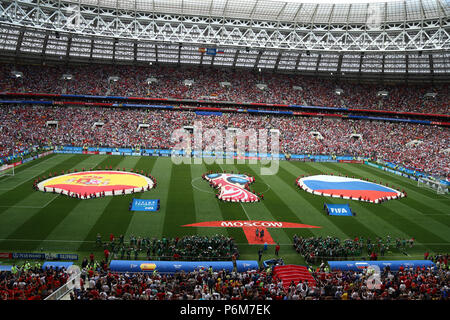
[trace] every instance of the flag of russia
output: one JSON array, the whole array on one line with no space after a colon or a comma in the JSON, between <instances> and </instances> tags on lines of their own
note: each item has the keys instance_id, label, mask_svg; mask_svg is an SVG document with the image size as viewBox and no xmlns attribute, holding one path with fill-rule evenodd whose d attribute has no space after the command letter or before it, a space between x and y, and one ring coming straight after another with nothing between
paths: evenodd
<instances>
[{"instance_id":1,"label":"flag of russia","mask_svg":"<svg viewBox=\"0 0 450 320\"><path fill-rule=\"evenodd\" d=\"M341 197L346 199L350 199L368 201L377 203L382 199L387 199L387 200L404 196L402 193L392 188L375 183L353 178L328 175L315 175L313 176L305 177L298 180L298 185L303 189L308 192L316 194L322 194L325 196Z\"/></svg>"}]
</instances>

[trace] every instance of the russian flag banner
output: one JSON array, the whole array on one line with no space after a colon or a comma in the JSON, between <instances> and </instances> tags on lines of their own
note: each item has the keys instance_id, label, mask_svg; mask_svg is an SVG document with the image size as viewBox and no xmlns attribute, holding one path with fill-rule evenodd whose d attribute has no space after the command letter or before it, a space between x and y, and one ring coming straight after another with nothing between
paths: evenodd
<instances>
[{"instance_id":1,"label":"russian flag banner","mask_svg":"<svg viewBox=\"0 0 450 320\"><path fill-rule=\"evenodd\" d=\"M317 195L327 196L345 199L356 200L378 203L385 200L397 199L404 196L404 194L392 188L372 182L359 179L339 176L327 175L313 175L315 176L304 177L297 180L297 185L302 189L310 193Z\"/></svg>"}]
</instances>

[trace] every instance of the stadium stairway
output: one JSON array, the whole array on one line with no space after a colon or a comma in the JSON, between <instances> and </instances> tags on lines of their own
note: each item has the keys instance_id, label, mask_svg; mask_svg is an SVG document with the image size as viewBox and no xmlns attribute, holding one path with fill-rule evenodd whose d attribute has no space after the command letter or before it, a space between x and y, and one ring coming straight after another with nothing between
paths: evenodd
<instances>
[{"instance_id":1,"label":"stadium stairway","mask_svg":"<svg viewBox=\"0 0 450 320\"><path fill-rule=\"evenodd\" d=\"M293 280L296 286L300 281L308 281L308 286L315 286L316 282L311 274L305 266L291 265L283 265L279 266L275 266L273 269L273 276L278 279L283 281L283 287L288 288Z\"/></svg>"}]
</instances>

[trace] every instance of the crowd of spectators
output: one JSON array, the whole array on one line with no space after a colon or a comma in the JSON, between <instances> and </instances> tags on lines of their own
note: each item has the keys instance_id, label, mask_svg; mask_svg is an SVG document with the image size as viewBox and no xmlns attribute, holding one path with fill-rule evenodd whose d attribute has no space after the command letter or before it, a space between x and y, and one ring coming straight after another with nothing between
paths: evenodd
<instances>
[{"instance_id":1,"label":"crowd of spectators","mask_svg":"<svg viewBox=\"0 0 450 320\"><path fill-rule=\"evenodd\" d=\"M240 256L236 245L232 238L218 234L210 236L188 235L182 237L168 238L165 237L161 239L145 237L137 237L131 234L128 242L122 234L118 238L111 234L108 240L102 241L101 237L97 236L96 243L96 247L103 247L105 255L105 261L112 257L114 259L133 259L137 260L145 257L150 260L190 260L194 261L211 260L230 260L234 254L236 258Z\"/></svg>"},{"instance_id":2,"label":"crowd of spectators","mask_svg":"<svg viewBox=\"0 0 450 320\"><path fill-rule=\"evenodd\" d=\"M424 259L433 261L436 265L438 267L442 266L440 265L447 266L448 266L448 262L449 254L445 254L437 253L433 255L430 255L429 252L425 252L424 255Z\"/></svg>"},{"instance_id":3,"label":"crowd of spectators","mask_svg":"<svg viewBox=\"0 0 450 320\"><path fill-rule=\"evenodd\" d=\"M293 240L293 246L297 253L301 254L307 263L317 264L324 259L330 259L345 260L351 257L368 257L372 260L376 260L379 256L383 257L386 253L391 252L394 248L400 253L406 254L407 249L413 247L414 243L414 239L404 239L396 238L395 240L388 236L384 239L379 237L373 240L369 237L365 238L361 236L353 239L346 239L342 240L336 237L326 236L328 237L309 237L305 238L300 236L294 235Z\"/></svg>"},{"instance_id":4,"label":"crowd of spectators","mask_svg":"<svg viewBox=\"0 0 450 320\"><path fill-rule=\"evenodd\" d=\"M313 274L319 289L313 297L319 299L336 300L449 300L449 287L450 271L447 266L441 266L439 267L426 267L408 268L400 267L398 271L391 271L389 267L384 268L380 274L375 274L373 269L368 268L361 272L347 271L339 271L325 272L321 269L314 271Z\"/></svg>"},{"instance_id":5,"label":"crowd of spectators","mask_svg":"<svg viewBox=\"0 0 450 320\"><path fill-rule=\"evenodd\" d=\"M358 272L350 271L325 271L324 267L311 271L317 285L308 284L308 281L292 282L286 287L280 279L272 276L271 268L266 269L252 270L245 272L231 272L206 268L187 273L183 272L174 274L142 273L113 273L101 270L85 275L81 282L81 286L70 294L72 300L387 300L448 300L450 271L445 266L429 268L406 268L400 267L399 271L393 272L387 267L378 274L373 274L374 270L369 268Z\"/></svg>"},{"instance_id":6,"label":"crowd of spectators","mask_svg":"<svg viewBox=\"0 0 450 320\"><path fill-rule=\"evenodd\" d=\"M160 274L156 270L146 273L112 273L104 260L100 263L93 260L89 263L82 263L80 281L69 294L70 300L243 300L449 300L450 269L447 263L448 254L437 254L428 258L436 261L436 267L400 267L398 271L391 271L388 266L378 272L371 268L367 268L356 271L332 271L324 264L315 269L309 268L316 283L312 284L307 281L293 282L286 285L279 279L273 276L271 268L252 270L241 272L220 270L209 267L190 272L178 272L174 274ZM43 300L67 282L69 274L65 268L55 269L43 269L39 266L32 266L27 262L22 266L16 266L10 271L0 271L0 300Z\"/></svg>"},{"instance_id":7,"label":"crowd of spectators","mask_svg":"<svg viewBox=\"0 0 450 320\"><path fill-rule=\"evenodd\" d=\"M311 117L272 116L245 113L224 113L220 115L203 115L190 111L152 110L121 108L36 106L4 105L0 110L0 158L37 146L66 146L121 147L170 149L180 142L171 138L176 129L192 126L200 122L203 132L210 129L218 129L226 142L222 146L223 151L232 150L237 146L235 140L226 140L229 128L235 128L244 131L265 129L268 137L267 148L271 148L270 129L278 129L280 133L280 151L287 154L336 155L351 155L384 160L415 170L435 175L447 177L450 171L450 163L448 155L450 142L450 131L443 127L418 124ZM201 148L212 144L209 136L205 134ZM249 141L257 147L257 141L250 137ZM194 150L195 140L191 136L191 145ZM138 126L146 123L148 127Z\"/></svg>"},{"instance_id":8,"label":"crowd of spectators","mask_svg":"<svg viewBox=\"0 0 450 320\"><path fill-rule=\"evenodd\" d=\"M230 272L223 270L214 270L210 268L203 268L196 271L186 273L182 272L174 274L142 273L136 274L124 273L97 272L81 281L81 286L71 294L71 299L76 300L245 300L260 300L269 298L280 299L286 294L280 282L272 278L270 272L255 270L244 272Z\"/></svg>"},{"instance_id":9,"label":"crowd of spectators","mask_svg":"<svg viewBox=\"0 0 450 320\"><path fill-rule=\"evenodd\" d=\"M216 69L197 67L145 66L80 65L76 66L9 65L3 63L0 67L0 92L24 92L66 94L105 95L137 97L172 98L201 100L210 99L221 101L280 104L291 104L313 106L340 107L426 113L450 114L449 84L437 85L388 85L341 82L297 75L270 73L263 73L246 70ZM17 78L12 76L11 71L20 71L24 76ZM63 75L72 74L71 80L64 80ZM265 84L266 88L262 91L256 84ZM185 85L185 80L193 80L192 85ZM388 91L387 97L378 94L382 91ZM224 86L220 83L229 83L229 86Z\"/></svg>"},{"instance_id":10,"label":"crowd of spectators","mask_svg":"<svg viewBox=\"0 0 450 320\"><path fill-rule=\"evenodd\" d=\"M69 277L68 273L64 270L58 270L50 268L44 269L41 268L40 264L33 264L26 262L21 265L13 265L11 271L0 271L0 300L43 300L63 285L64 285Z\"/></svg>"}]
</instances>

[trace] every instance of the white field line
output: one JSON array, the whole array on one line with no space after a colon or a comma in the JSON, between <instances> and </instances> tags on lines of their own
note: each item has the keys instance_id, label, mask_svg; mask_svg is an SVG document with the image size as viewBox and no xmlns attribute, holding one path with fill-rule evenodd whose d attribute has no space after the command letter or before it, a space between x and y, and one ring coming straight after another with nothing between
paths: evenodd
<instances>
[{"instance_id":1,"label":"white field line","mask_svg":"<svg viewBox=\"0 0 450 320\"><path fill-rule=\"evenodd\" d=\"M417 186L417 181L411 181L413 180L405 177L399 176L393 173L377 168L374 168L392 177L397 178L401 177L406 179L401 179L399 180L404 181L420 189L421 188ZM450 200L449 195L450 197L450 194L446 194L448 195L438 195L437 194L438 198L432 198L429 196L424 195L427 197L431 199L429 200ZM426 190L430 191L433 189L425 188ZM416 192L420 193L417 191L416 191Z\"/></svg>"},{"instance_id":2,"label":"white field line","mask_svg":"<svg viewBox=\"0 0 450 320\"><path fill-rule=\"evenodd\" d=\"M57 194L56 197L53 198L46 203L42 206L23 206L19 205L5 206L4 205L0 206L0 207L5 208L14 208L35 209L42 209L46 207L47 206L59 196L59 194Z\"/></svg>"},{"instance_id":3,"label":"white field line","mask_svg":"<svg viewBox=\"0 0 450 320\"><path fill-rule=\"evenodd\" d=\"M13 175L15 176L10 176L2 180L3 183L6 180L12 178L10 177L15 177L20 175L24 173L29 173L30 171L28 170L30 169L36 166L36 165L40 165L50 160L55 159L54 157L50 157L50 158L44 160L38 163L36 163L31 166L27 168L22 171L21 171L16 174ZM37 169L36 172L42 172L42 170L38 171ZM35 172L35 170L32 170L31 173ZM38 160L37 158L36 160ZM19 167L20 169L20 166Z\"/></svg>"},{"instance_id":4,"label":"white field line","mask_svg":"<svg viewBox=\"0 0 450 320\"><path fill-rule=\"evenodd\" d=\"M263 193L264 193L270 190L271 189L270 185L264 182L259 181L259 183L265 184L267 186L266 190L260 192Z\"/></svg>"},{"instance_id":5,"label":"white field line","mask_svg":"<svg viewBox=\"0 0 450 320\"><path fill-rule=\"evenodd\" d=\"M214 194L214 191L208 190L204 190L200 188L195 185L194 186L194 181L196 181L202 179L201 177L197 177L193 179L192 179L191 183L192 187L193 187L197 190L201 192L207 193L210 194ZM208 188L212 189L211 187Z\"/></svg>"},{"instance_id":6,"label":"white field line","mask_svg":"<svg viewBox=\"0 0 450 320\"><path fill-rule=\"evenodd\" d=\"M24 181L14 186L7 188L0 188L0 191L8 191L12 189L14 189L26 182L31 178L35 177L36 176L40 173L42 172L42 170L38 171L33 170L32 172L24 171L19 172L17 175L21 173L28 173L35 174L31 176ZM50 158L36 164L24 170L28 170L30 168L31 168L36 165L37 165L54 158ZM89 166L93 165L94 166L98 164L100 162L95 162L93 163L87 163L84 165ZM7 178L0 181L1 182L3 182L8 179L15 176L11 176ZM59 161L54 164L61 162Z\"/></svg>"},{"instance_id":7,"label":"white field line","mask_svg":"<svg viewBox=\"0 0 450 320\"><path fill-rule=\"evenodd\" d=\"M251 220L242 202L240 203L249 221L251 221Z\"/></svg>"},{"instance_id":8,"label":"white field line","mask_svg":"<svg viewBox=\"0 0 450 320\"><path fill-rule=\"evenodd\" d=\"M57 194L57 195L42 206L42 208L45 208L47 206L57 198L59 197L59 194Z\"/></svg>"},{"instance_id":9,"label":"white field line","mask_svg":"<svg viewBox=\"0 0 450 320\"><path fill-rule=\"evenodd\" d=\"M36 172L34 170L25 180L13 186L6 188L0 188L0 191L8 191L12 189L14 189L31 179L38 175L38 174L43 171ZM15 174L15 176L11 176L5 179L0 181L1 182L3 183L5 180L16 176ZM37 164L41 164L45 161L47 161L54 158L49 158L51 159L44 160L43 162ZM24 173L26 171L22 171L17 174ZM26 172L28 175L29 173L30 172ZM36 163L35 165L37 165Z\"/></svg>"}]
</instances>

